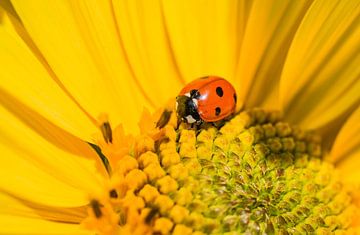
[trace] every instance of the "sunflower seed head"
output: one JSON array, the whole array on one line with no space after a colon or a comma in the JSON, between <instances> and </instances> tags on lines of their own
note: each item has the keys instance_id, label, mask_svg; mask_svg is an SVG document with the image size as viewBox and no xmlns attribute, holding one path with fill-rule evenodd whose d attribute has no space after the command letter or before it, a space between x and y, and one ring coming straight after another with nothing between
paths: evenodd
<instances>
[{"instance_id":1,"label":"sunflower seed head","mask_svg":"<svg viewBox=\"0 0 360 235\"><path fill-rule=\"evenodd\" d=\"M112 199L114 211L120 211L123 223L119 226L121 231L131 231L131 233L189 234L193 232L199 234L220 234L224 233L235 234L299 234L310 233L325 234L337 231L346 231L354 213L351 198L337 178L334 167L329 163L322 160L320 141L316 135L301 130L281 121L278 113L255 109L237 114L221 128L206 124L201 130L187 129L186 124L177 128L168 124L163 130L166 141L156 140L158 147L156 151L151 146L141 151L134 149L133 155L119 160L118 172L116 186L117 195L116 202ZM141 146L143 139L138 139L134 146ZM127 164L131 158L138 163Z\"/></svg>"}]
</instances>

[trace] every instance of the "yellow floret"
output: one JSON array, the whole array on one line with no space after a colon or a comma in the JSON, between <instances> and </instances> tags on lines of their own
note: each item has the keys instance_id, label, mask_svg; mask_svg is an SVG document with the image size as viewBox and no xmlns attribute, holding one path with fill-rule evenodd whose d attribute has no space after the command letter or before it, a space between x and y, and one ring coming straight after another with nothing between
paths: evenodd
<instances>
[{"instance_id":1,"label":"yellow floret","mask_svg":"<svg viewBox=\"0 0 360 235\"><path fill-rule=\"evenodd\" d=\"M146 184L141 190L139 193L140 196L143 197L146 203L152 202L156 197L160 195L160 194L156 188L148 184Z\"/></svg>"},{"instance_id":2,"label":"yellow floret","mask_svg":"<svg viewBox=\"0 0 360 235\"><path fill-rule=\"evenodd\" d=\"M205 235L205 233L198 231L196 231L191 234L193 235Z\"/></svg>"},{"instance_id":3,"label":"yellow floret","mask_svg":"<svg viewBox=\"0 0 360 235\"><path fill-rule=\"evenodd\" d=\"M202 145L204 146L199 146L197 149L197 155L199 159L202 159L211 160L212 154L213 154L212 145Z\"/></svg>"},{"instance_id":4,"label":"yellow floret","mask_svg":"<svg viewBox=\"0 0 360 235\"><path fill-rule=\"evenodd\" d=\"M149 136L144 135L142 136L141 136L137 139L135 147L135 154L136 156L140 156L143 153L147 151L154 151L154 140Z\"/></svg>"},{"instance_id":5,"label":"yellow floret","mask_svg":"<svg viewBox=\"0 0 360 235\"><path fill-rule=\"evenodd\" d=\"M116 170L119 174L125 174L134 169L136 169L138 168L138 164L137 160L133 157L129 155L126 155L118 162Z\"/></svg>"},{"instance_id":6,"label":"yellow floret","mask_svg":"<svg viewBox=\"0 0 360 235\"><path fill-rule=\"evenodd\" d=\"M182 158L196 158L197 156L197 152L194 144L190 143L182 143L180 149L179 153Z\"/></svg>"},{"instance_id":7,"label":"yellow floret","mask_svg":"<svg viewBox=\"0 0 360 235\"><path fill-rule=\"evenodd\" d=\"M176 191L178 187L178 184L176 180L171 177L172 176L167 175L157 181L157 185L159 186L159 189L161 193L168 194L168 193Z\"/></svg>"},{"instance_id":8,"label":"yellow floret","mask_svg":"<svg viewBox=\"0 0 360 235\"><path fill-rule=\"evenodd\" d=\"M179 189L175 197L175 200L177 204L182 205L186 205L191 202L191 201L193 197L190 189L184 187Z\"/></svg>"},{"instance_id":9,"label":"yellow floret","mask_svg":"<svg viewBox=\"0 0 360 235\"><path fill-rule=\"evenodd\" d=\"M188 221L193 225L192 227L198 230L201 229L204 224L204 218L201 214L194 212L193 213L192 212L188 218L187 217L187 221Z\"/></svg>"},{"instance_id":10,"label":"yellow floret","mask_svg":"<svg viewBox=\"0 0 360 235\"><path fill-rule=\"evenodd\" d=\"M195 159L190 159L184 163L184 166L193 174L199 173L201 171L202 167L197 158L193 158Z\"/></svg>"},{"instance_id":11,"label":"yellow floret","mask_svg":"<svg viewBox=\"0 0 360 235\"><path fill-rule=\"evenodd\" d=\"M155 221L154 230L156 232L160 232L162 234L169 234L173 226L173 222L169 219L165 218L159 218Z\"/></svg>"},{"instance_id":12,"label":"yellow floret","mask_svg":"<svg viewBox=\"0 0 360 235\"><path fill-rule=\"evenodd\" d=\"M180 224L179 224L175 226L173 233L173 235L188 235L192 234L192 229L184 225Z\"/></svg>"},{"instance_id":13,"label":"yellow floret","mask_svg":"<svg viewBox=\"0 0 360 235\"><path fill-rule=\"evenodd\" d=\"M182 130L181 135L179 141L179 143L193 143L193 145L196 141L196 135L194 131L192 130Z\"/></svg>"},{"instance_id":14,"label":"yellow floret","mask_svg":"<svg viewBox=\"0 0 360 235\"><path fill-rule=\"evenodd\" d=\"M143 199L140 197L135 195L133 192L129 191L126 194L126 195L121 201L122 206L127 209L139 210L140 209L144 208L145 204Z\"/></svg>"},{"instance_id":15,"label":"yellow floret","mask_svg":"<svg viewBox=\"0 0 360 235\"><path fill-rule=\"evenodd\" d=\"M175 151L170 151L166 154L162 153L162 158L161 162L164 167L166 168L179 163L180 161L180 157L178 153L174 150Z\"/></svg>"},{"instance_id":16,"label":"yellow floret","mask_svg":"<svg viewBox=\"0 0 360 235\"><path fill-rule=\"evenodd\" d=\"M189 210L184 207L177 205L176 205L171 209L170 214L170 218L176 223L181 223L189 214Z\"/></svg>"},{"instance_id":17,"label":"yellow floret","mask_svg":"<svg viewBox=\"0 0 360 235\"><path fill-rule=\"evenodd\" d=\"M146 183L147 179L147 178L146 174L142 171L138 169L133 169L135 170L131 170L125 177L125 181L127 184L128 188L133 189L139 189Z\"/></svg>"},{"instance_id":18,"label":"yellow floret","mask_svg":"<svg viewBox=\"0 0 360 235\"><path fill-rule=\"evenodd\" d=\"M139 157L138 161L140 164L141 168L145 168L146 167L152 163L159 164L159 162L158 155L150 151L148 151L144 153Z\"/></svg>"},{"instance_id":19,"label":"yellow floret","mask_svg":"<svg viewBox=\"0 0 360 235\"><path fill-rule=\"evenodd\" d=\"M144 170L144 172L145 172L147 176L150 181L163 177L166 174L162 167L158 164L154 163L150 163Z\"/></svg>"},{"instance_id":20,"label":"yellow floret","mask_svg":"<svg viewBox=\"0 0 360 235\"><path fill-rule=\"evenodd\" d=\"M169 138L170 140L175 141L176 139L176 134L177 136L175 129L173 127L169 126L165 126L165 136Z\"/></svg>"},{"instance_id":21,"label":"yellow floret","mask_svg":"<svg viewBox=\"0 0 360 235\"><path fill-rule=\"evenodd\" d=\"M249 146L253 144L255 140L253 134L250 133L250 131L243 131L242 133L238 135L238 137L243 145L247 145Z\"/></svg>"},{"instance_id":22,"label":"yellow floret","mask_svg":"<svg viewBox=\"0 0 360 235\"><path fill-rule=\"evenodd\" d=\"M170 197L165 195L159 195L155 200L154 204L158 207L161 213L164 214L170 211L174 204L174 203Z\"/></svg>"},{"instance_id":23,"label":"yellow floret","mask_svg":"<svg viewBox=\"0 0 360 235\"><path fill-rule=\"evenodd\" d=\"M187 178L188 176L188 169L181 163L176 165L175 165L170 168L170 175L174 178L179 180L183 180Z\"/></svg>"}]
</instances>

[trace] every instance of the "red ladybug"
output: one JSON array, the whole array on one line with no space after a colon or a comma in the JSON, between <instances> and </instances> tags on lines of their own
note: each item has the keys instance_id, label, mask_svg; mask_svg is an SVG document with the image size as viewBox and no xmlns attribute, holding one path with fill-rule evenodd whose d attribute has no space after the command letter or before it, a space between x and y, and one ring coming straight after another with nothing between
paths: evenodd
<instances>
[{"instance_id":1,"label":"red ladybug","mask_svg":"<svg viewBox=\"0 0 360 235\"><path fill-rule=\"evenodd\" d=\"M207 76L195 80L186 85L179 94L176 99L176 109L178 117L190 124L194 123L199 124L203 122L215 122L223 119L231 115L235 110L237 98L234 87L226 80L220 77L214 76Z\"/></svg>"}]
</instances>

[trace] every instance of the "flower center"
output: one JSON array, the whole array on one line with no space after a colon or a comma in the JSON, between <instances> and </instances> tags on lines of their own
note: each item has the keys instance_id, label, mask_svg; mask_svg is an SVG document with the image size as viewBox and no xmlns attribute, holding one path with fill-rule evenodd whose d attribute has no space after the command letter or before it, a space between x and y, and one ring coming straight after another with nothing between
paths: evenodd
<instances>
[{"instance_id":1,"label":"flower center","mask_svg":"<svg viewBox=\"0 0 360 235\"><path fill-rule=\"evenodd\" d=\"M322 160L320 141L316 135L304 132L281 121L277 113L255 109L239 113L220 127L207 124L196 130L183 123L177 128L176 116L172 115L169 123L159 130L146 133L135 139L127 151L116 145L116 139L100 146L104 154L108 157L114 156L116 160L112 167L111 184L105 196L91 201L89 208L89 215L82 224L102 234L170 234L219 234L229 232L256 234L277 234L330 233L347 229L354 213L351 204L351 198L339 181L332 165Z\"/></svg>"}]
</instances>

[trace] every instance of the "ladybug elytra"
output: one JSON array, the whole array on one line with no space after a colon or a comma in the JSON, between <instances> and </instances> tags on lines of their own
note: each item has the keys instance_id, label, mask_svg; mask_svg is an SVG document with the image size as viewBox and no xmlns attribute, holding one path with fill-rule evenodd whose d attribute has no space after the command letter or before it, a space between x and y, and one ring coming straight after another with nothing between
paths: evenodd
<instances>
[{"instance_id":1,"label":"ladybug elytra","mask_svg":"<svg viewBox=\"0 0 360 235\"><path fill-rule=\"evenodd\" d=\"M214 122L219 121L231 115L235 110L237 98L235 89L228 81L223 78L215 76L207 76L195 80L186 85L180 92L176 99L176 109L178 117L190 124L200 124L203 122Z\"/></svg>"}]
</instances>

